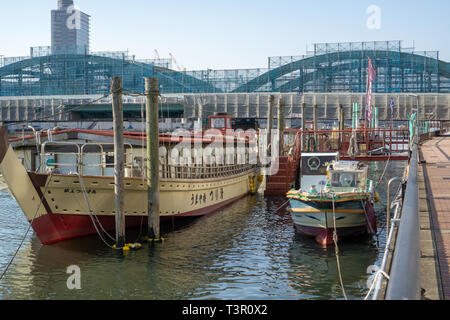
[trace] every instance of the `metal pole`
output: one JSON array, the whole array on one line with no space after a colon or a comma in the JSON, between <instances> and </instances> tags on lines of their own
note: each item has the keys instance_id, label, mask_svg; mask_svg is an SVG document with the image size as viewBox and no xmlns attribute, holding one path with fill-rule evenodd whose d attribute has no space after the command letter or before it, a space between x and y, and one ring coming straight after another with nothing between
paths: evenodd
<instances>
[{"instance_id":1,"label":"metal pole","mask_svg":"<svg viewBox=\"0 0 450 320\"><path fill-rule=\"evenodd\" d=\"M316 142L316 146L317 144L317 138L318 122L318 106L316 105L314 105L313 110L313 115L314 133L314 138Z\"/></svg>"},{"instance_id":2,"label":"metal pole","mask_svg":"<svg viewBox=\"0 0 450 320\"><path fill-rule=\"evenodd\" d=\"M301 142L302 150L303 150L305 143L305 134L306 116L306 103L302 103L302 119L301 130L302 128Z\"/></svg>"},{"instance_id":3,"label":"metal pole","mask_svg":"<svg viewBox=\"0 0 450 320\"><path fill-rule=\"evenodd\" d=\"M339 107L339 142L338 144L340 149L342 145L342 140L343 132L345 129L345 117L344 110L342 104L340 104Z\"/></svg>"},{"instance_id":4,"label":"metal pole","mask_svg":"<svg viewBox=\"0 0 450 320\"><path fill-rule=\"evenodd\" d=\"M279 103L278 112L277 123L278 131L279 151L279 155L282 155L283 151L283 134L285 127L285 100L282 98L280 98Z\"/></svg>"},{"instance_id":5,"label":"metal pole","mask_svg":"<svg viewBox=\"0 0 450 320\"><path fill-rule=\"evenodd\" d=\"M125 226L124 203L124 161L123 114L122 91L122 81L120 77L111 78L112 108L113 116L114 138L114 185L115 207L116 245L117 249L123 247L125 243Z\"/></svg>"},{"instance_id":6,"label":"metal pole","mask_svg":"<svg viewBox=\"0 0 450 320\"><path fill-rule=\"evenodd\" d=\"M271 134L273 127L273 115L274 103L274 99L275 99L273 95L270 95L269 98L268 107L267 126L267 136L268 150L270 153L271 155Z\"/></svg>"},{"instance_id":7,"label":"metal pole","mask_svg":"<svg viewBox=\"0 0 450 320\"><path fill-rule=\"evenodd\" d=\"M159 129L158 108L159 90L157 78L145 78L146 111L147 162L147 176L148 198L148 235L149 239L160 240L160 213L159 190Z\"/></svg>"}]
</instances>

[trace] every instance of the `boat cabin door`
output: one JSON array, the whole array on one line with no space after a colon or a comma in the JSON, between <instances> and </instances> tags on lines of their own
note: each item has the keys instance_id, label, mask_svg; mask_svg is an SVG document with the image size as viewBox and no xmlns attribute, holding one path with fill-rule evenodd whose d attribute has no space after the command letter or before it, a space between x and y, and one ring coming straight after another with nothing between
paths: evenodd
<instances>
[{"instance_id":1,"label":"boat cabin door","mask_svg":"<svg viewBox=\"0 0 450 320\"><path fill-rule=\"evenodd\" d=\"M232 129L232 118L226 114L224 114L218 113L217 115L213 116L209 116L209 129L217 129L221 131L225 132Z\"/></svg>"}]
</instances>

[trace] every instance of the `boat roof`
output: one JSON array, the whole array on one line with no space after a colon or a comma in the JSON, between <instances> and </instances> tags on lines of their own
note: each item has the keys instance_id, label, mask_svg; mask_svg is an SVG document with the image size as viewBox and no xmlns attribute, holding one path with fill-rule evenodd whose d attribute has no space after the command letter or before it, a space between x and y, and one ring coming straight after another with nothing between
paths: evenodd
<instances>
[{"instance_id":1,"label":"boat roof","mask_svg":"<svg viewBox=\"0 0 450 320\"><path fill-rule=\"evenodd\" d=\"M187 131L187 136L182 134L178 135L166 134L159 134L159 141L165 143L196 142L205 143L232 141L250 141L249 137L237 134L233 135L220 135L216 136L206 131L201 132ZM74 129L53 130L52 134L55 138L55 142L68 140L69 135L73 138L77 137L83 140L98 140L99 137L105 137L111 139L113 138L114 134L112 130L96 130ZM146 140L146 132L136 132L124 131L124 139L132 144L137 144L141 143L140 141ZM30 134L23 137L12 138L8 140L11 143L16 143L26 141L34 143L35 138L34 134ZM48 137L48 131L44 131L40 134L43 141ZM56 136L62 136L62 139L57 139Z\"/></svg>"},{"instance_id":2,"label":"boat roof","mask_svg":"<svg viewBox=\"0 0 450 320\"><path fill-rule=\"evenodd\" d=\"M334 166L332 170L338 171L340 170L347 171L354 171L361 170L367 167L364 163L356 161L344 161L340 160L342 161L336 161L330 164L330 165Z\"/></svg>"},{"instance_id":3,"label":"boat roof","mask_svg":"<svg viewBox=\"0 0 450 320\"><path fill-rule=\"evenodd\" d=\"M320 156L327 157L336 156L340 153L336 152L333 152L335 153L302 153L302 157L322 157Z\"/></svg>"}]
</instances>

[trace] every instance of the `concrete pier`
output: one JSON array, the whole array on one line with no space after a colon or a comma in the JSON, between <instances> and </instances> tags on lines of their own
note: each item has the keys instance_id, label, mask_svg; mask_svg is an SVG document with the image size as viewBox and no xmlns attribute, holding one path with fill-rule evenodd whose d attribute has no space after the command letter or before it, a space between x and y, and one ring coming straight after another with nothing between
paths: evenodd
<instances>
[{"instance_id":1,"label":"concrete pier","mask_svg":"<svg viewBox=\"0 0 450 320\"><path fill-rule=\"evenodd\" d=\"M420 214L420 235L421 253L420 258L421 286L425 291L424 297L427 299L441 299L450 300L450 135L436 137L431 140L424 142L420 150L421 154L423 175L423 183L419 173Z\"/></svg>"}]
</instances>

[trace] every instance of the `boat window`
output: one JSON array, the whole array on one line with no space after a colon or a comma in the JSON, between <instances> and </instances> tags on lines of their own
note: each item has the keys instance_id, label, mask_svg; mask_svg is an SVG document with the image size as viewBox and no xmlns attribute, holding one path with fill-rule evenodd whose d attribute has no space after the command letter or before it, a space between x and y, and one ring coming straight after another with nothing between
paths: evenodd
<instances>
[{"instance_id":1,"label":"boat window","mask_svg":"<svg viewBox=\"0 0 450 320\"><path fill-rule=\"evenodd\" d=\"M355 175L356 174L347 172L345 173L341 173L340 176L340 182L343 187L354 187L355 185Z\"/></svg>"},{"instance_id":2,"label":"boat window","mask_svg":"<svg viewBox=\"0 0 450 320\"><path fill-rule=\"evenodd\" d=\"M332 180L331 182L333 187L341 187L341 184L339 178L340 180L340 174L338 173L333 173L332 176Z\"/></svg>"},{"instance_id":3,"label":"boat window","mask_svg":"<svg viewBox=\"0 0 450 320\"><path fill-rule=\"evenodd\" d=\"M112 156L106 155L105 158L106 167L109 168L113 168L114 166L114 156Z\"/></svg>"},{"instance_id":4,"label":"boat window","mask_svg":"<svg viewBox=\"0 0 450 320\"><path fill-rule=\"evenodd\" d=\"M214 129L225 129L225 118L211 118L211 128Z\"/></svg>"},{"instance_id":5,"label":"boat window","mask_svg":"<svg viewBox=\"0 0 450 320\"><path fill-rule=\"evenodd\" d=\"M360 177L359 173L349 172L333 172L331 175L331 183L332 187L359 187L360 183Z\"/></svg>"}]
</instances>

